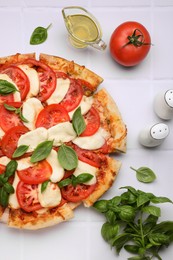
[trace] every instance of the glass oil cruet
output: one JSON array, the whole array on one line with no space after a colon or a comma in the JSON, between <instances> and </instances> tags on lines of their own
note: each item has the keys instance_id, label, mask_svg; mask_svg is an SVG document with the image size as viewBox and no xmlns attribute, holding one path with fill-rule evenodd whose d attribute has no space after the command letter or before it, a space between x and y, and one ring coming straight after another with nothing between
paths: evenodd
<instances>
[{"instance_id":1,"label":"glass oil cruet","mask_svg":"<svg viewBox=\"0 0 173 260\"><path fill-rule=\"evenodd\" d=\"M62 9L62 13L67 30L69 35L68 35L70 42L74 47L79 48L84 48L88 46L91 46L99 50L103 50L107 47L106 46L105 42L101 39L102 35L101 27L95 17L85 9L81 7L77 6L70 6Z\"/></svg>"}]
</instances>

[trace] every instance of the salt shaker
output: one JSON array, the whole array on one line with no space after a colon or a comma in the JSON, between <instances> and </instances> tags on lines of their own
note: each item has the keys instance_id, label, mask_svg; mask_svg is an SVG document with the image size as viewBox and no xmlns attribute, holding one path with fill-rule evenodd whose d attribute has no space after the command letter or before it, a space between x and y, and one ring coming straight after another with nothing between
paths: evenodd
<instances>
[{"instance_id":1,"label":"salt shaker","mask_svg":"<svg viewBox=\"0 0 173 260\"><path fill-rule=\"evenodd\" d=\"M159 92L156 96L154 100L154 110L155 112L161 119L168 120L172 118L173 118L173 89L169 89L171 90L163 91Z\"/></svg>"},{"instance_id":2,"label":"salt shaker","mask_svg":"<svg viewBox=\"0 0 173 260\"><path fill-rule=\"evenodd\" d=\"M165 139L168 135L169 133L169 129L167 125L163 123L156 123L156 124L145 127L140 133L139 136L139 142L143 145L147 147L154 147L160 145Z\"/></svg>"}]
</instances>

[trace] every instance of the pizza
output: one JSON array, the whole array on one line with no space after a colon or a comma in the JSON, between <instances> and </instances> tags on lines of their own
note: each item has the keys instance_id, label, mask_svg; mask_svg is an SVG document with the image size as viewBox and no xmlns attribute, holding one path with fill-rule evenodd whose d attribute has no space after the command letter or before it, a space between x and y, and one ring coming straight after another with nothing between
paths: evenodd
<instances>
[{"instance_id":1,"label":"pizza","mask_svg":"<svg viewBox=\"0 0 173 260\"><path fill-rule=\"evenodd\" d=\"M6 57L0 59L0 220L10 227L29 229L33 230L48 227L70 219L74 216L75 208L82 203L85 207L89 207L109 189L115 180L122 163L110 154L126 153L126 126L115 102L105 89L97 89L104 79L84 66L63 58L41 53L38 60L34 52L29 54L18 54Z\"/></svg>"}]
</instances>

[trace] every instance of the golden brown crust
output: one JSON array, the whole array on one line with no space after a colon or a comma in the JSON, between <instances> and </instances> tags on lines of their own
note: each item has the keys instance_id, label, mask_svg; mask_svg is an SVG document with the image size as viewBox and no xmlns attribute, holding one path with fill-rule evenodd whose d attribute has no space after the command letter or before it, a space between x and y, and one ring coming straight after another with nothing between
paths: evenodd
<instances>
[{"instance_id":1,"label":"golden brown crust","mask_svg":"<svg viewBox=\"0 0 173 260\"><path fill-rule=\"evenodd\" d=\"M91 71L84 66L82 66L78 64L73 61L70 61L60 57L56 56L49 55L45 54L40 54L39 60L43 62L50 66L50 67L56 71L60 71L65 73L73 77L74 78L83 80L88 82L90 84L86 86L84 86L84 90L86 91L87 95L90 95L94 93L97 89L99 85L103 80L100 76Z\"/></svg>"},{"instance_id":2,"label":"golden brown crust","mask_svg":"<svg viewBox=\"0 0 173 260\"><path fill-rule=\"evenodd\" d=\"M94 96L94 105L97 109L99 111L101 122L101 126L110 133L110 138L109 136L108 141L109 153L121 151L119 152L126 152L126 142L127 130L126 126L123 121L121 115L117 106L115 102L109 94L105 89L101 89L101 90L97 92Z\"/></svg>"},{"instance_id":3,"label":"golden brown crust","mask_svg":"<svg viewBox=\"0 0 173 260\"><path fill-rule=\"evenodd\" d=\"M113 158L107 157L107 167L103 170L100 169L97 178L98 183L95 190L87 199L83 200L84 206L88 207L93 205L93 203L99 199L112 185L115 180L117 175L119 171L121 166L121 162L118 161Z\"/></svg>"},{"instance_id":4,"label":"golden brown crust","mask_svg":"<svg viewBox=\"0 0 173 260\"><path fill-rule=\"evenodd\" d=\"M34 212L28 213L25 212L20 209L11 209L9 215L9 219L8 224L10 227L27 229L34 230L48 227L70 219L73 218L73 211L70 206L66 202L62 207L51 209L41 214L33 213Z\"/></svg>"},{"instance_id":5,"label":"golden brown crust","mask_svg":"<svg viewBox=\"0 0 173 260\"><path fill-rule=\"evenodd\" d=\"M5 65L6 66L13 64L15 64L23 62L27 59L31 58L35 58L35 53L23 54L18 53L14 55L13 55L0 58L0 68Z\"/></svg>"}]
</instances>

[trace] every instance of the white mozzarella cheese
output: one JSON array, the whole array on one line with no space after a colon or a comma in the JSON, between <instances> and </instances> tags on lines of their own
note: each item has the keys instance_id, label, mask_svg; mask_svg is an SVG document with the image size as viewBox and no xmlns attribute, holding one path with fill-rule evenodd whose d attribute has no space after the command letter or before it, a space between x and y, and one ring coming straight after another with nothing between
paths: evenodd
<instances>
[{"instance_id":1,"label":"white mozzarella cheese","mask_svg":"<svg viewBox=\"0 0 173 260\"><path fill-rule=\"evenodd\" d=\"M35 122L37 117L39 113L43 108L43 106L41 102L36 98L31 98L27 99L23 104L23 107L22 112L23 116L30 122L24 122L24 124L27 128L31 130L35 129Z\"/></svg>"},{"instance_id":2,"label":"white mozzarella cheese","mask_svg":"<svg viewBox=\"0 0 173 260\"><path fill-rule=\"evenodd\" d=\"M18 141L18 146L17 144L18 148L20 145L28 145L29 147L27 151L28 152L32 152L37 146L38 145L42 142L46 141L48 136L47 133L47 129L44 128L44 127L40 127L36 129L28 132L24 134L20 137Z\"/></svg>"},{"instance_id":3,"label":"white mozzarella cheese","mask_svg":"<svg viewBox=\"0 0 173 260\"><path fill-rule=\"evenodd\" d=\"M9 82L14 85L17 90L19 90L17 86L10 77L6 74L0 74L0 78L1 80L5 80ZM19 102L17 101L21 101L21 99L20 92L18 91L16 91L13 93L14 97L14 101Z\"/></svg>"},{"instance_id":4,"label":"white mozzarella cheese","mask_svg":"<svg viewBox=\"0 0 173 260\"><path fill-rule=\"evenodd\" d=\"M16 192L17 186L20 180L16 172L15 175L13 183L13 187L15 191L13 194L10 194L9 199L9 204L11 208L16 209L20 208L17 197Z\"/></svg>"},{"instance_id":5,"label":"white mozzarella cheese","mask_svg":"<svg viewBox=\"0 0 173 260\"><path fill-rule=\"evenodd\" d=\"M45 190L46 191L41 192L41 184L38 185L38 199L42 207L54 207L58 205L61 201L61 193L60 189L57 184L49 182Z\"/></svg>"},{"instance_id":6,"label":"white mozzarella cheese","mask_svg":"<svg viewBox=\"0 0 173 260\"><path fill-rule=\"evenodd\" d=\"M54 150L52 150L49 155L46 159L48 161L52 168L52 174L50 178L51 181L55 183L59 181L63 178L64 174L64 170L61 166L58 160L57 156L57 152Z\"/></svg>"},{"instance_id":7,"label":"white mozzarella cheese","mask_svg":"<svg viewBox=\"0 0 173 260\"><path fill-rule=\"evenodd\" d=\"M73 174L74 175L77 177L79 175L83 173L88 173L92 175L94 177L91 180L83 184L91 185L96 183L96 174L98 170L98 168L92 166L86 163L79 160L78 161L78 165Z\"/></svg>"},{"instance_id":8,"label":"white mozzarella cheese","mask_svg":"<svg viewBox=\"0 0 173 260\"><path fill-rule=\"evenodd\" d=\"M72 119L74 113L79 106L81 107L81 114L84 115L90 110L93 103L93 97L89 97L83 96L83 97L80 103L75 109L70 112L69 113L70 119Z\"/></svg>"},{"instance_id":9,"label":"white mozzarella cheese","mask_svg":"<svg viewBox=\"0 0 173 260\"><path fill-rule=\"evenodd\" d=\"M11 161L8 157L4 156L0 158L0 164L5 166Z\"/></svg>"},{"instance_id":10,"label":"white mozzarella cheese","mask_svg":"<svg viewBox=\"0 0 173 260\"><path fill-rule=\"evenodd\" d=\"M63 99L67 93L69 89L70 85L70 80L67 78L68 79L58 78L57 79L56 87L54 91L47 101L48 104L60 103Z\"/></svg>"},{"instance_id":11,"label":"white mozzarella cheese","mask_svg":"<svg viewBox=\"0 0 173 260\"><path fill-rule=\"evenodd\" d=\"M48 129L48 140L54 140L53 144L55 145L53 146L59 146L64 142L68 142L72 140L76 137L76 133L73 128L72 123L68 122L62 122L64 123L60 123Z\"/></svg>"},{"instance_id":12,"label":"white mozzarella cheese","mask_svg":"<svg viewBox=\"0 0 173 260\"><path fill-rule=\"evenodd\" d=\"M5 132L0 128L0 138L2 138L4 136Z\"/></svg>"},{"instance_id":13,"label":"white mozzarella cheese","mask_svg":"<svg viewBox=\"0 0 173 260\"><path fill-rule=\"evenodd\" d=\"M94 135L90 136L82 137L78 137L73 140L73 143L80 147L80 148L89 150L93 150L101 148L104 145L105 141L109 136L108 132L107 132L102 128L100 127L99 129Z\"/></svg>"},{"instance_id":14,"label":"white mozzarella cheese","mask_svg":"<svg viewBox=\"0 0 173 260\"><path fill-rule=\"evenodd\" d=\"M20 65L18 66L21 70L25 71L24 72L27 76L29 80L30 84L30 89L27 95L27 98L34 96L36 96L38 94L39 90L40 83L39 81L39 77L37 71L35 69L31 68L27 65Z\"/></svg>"}]
</instances>

